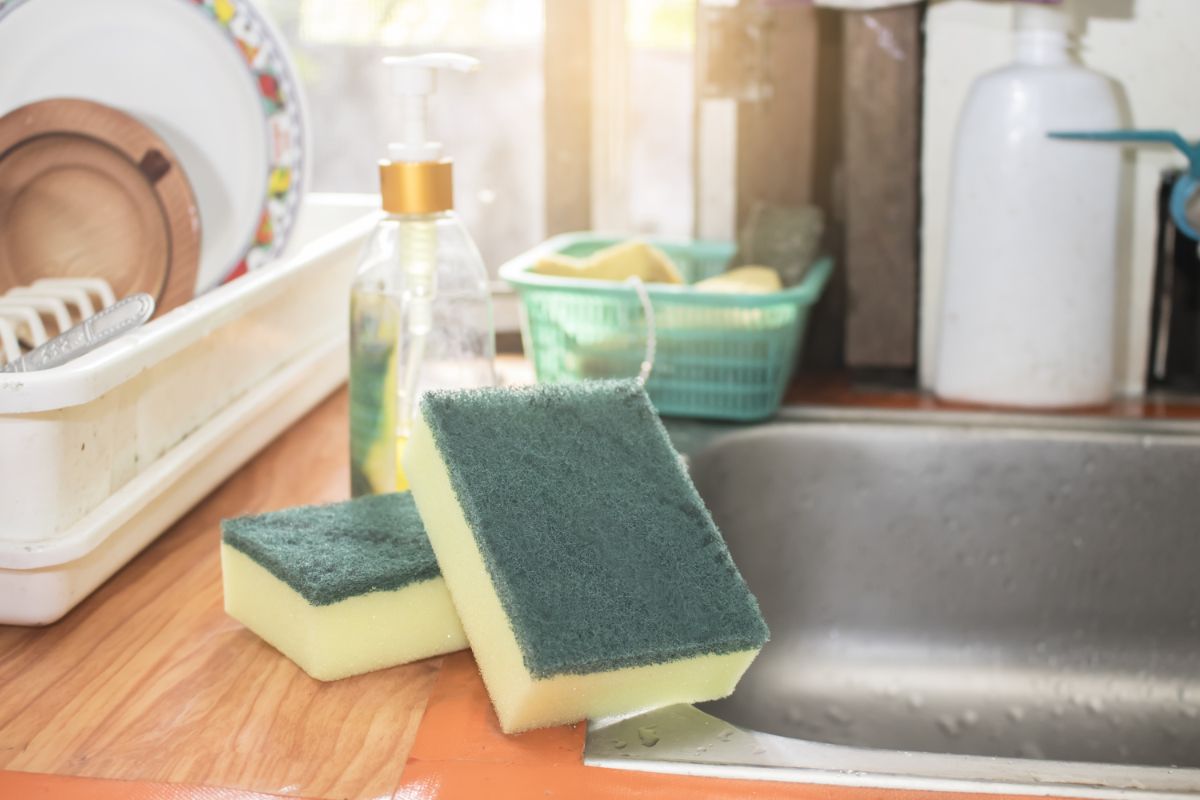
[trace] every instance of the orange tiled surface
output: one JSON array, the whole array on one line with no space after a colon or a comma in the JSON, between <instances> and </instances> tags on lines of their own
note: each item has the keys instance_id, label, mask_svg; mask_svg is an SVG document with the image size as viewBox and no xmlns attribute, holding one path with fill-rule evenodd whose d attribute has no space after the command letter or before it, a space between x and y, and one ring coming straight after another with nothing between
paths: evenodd
<instances>
[{"instance_id":1,"label":"orange tiled surface","mask_svg":"<svg viewBox=\"0 0 1200 800\"><path fill-rule=\"evenodd\" d=\"M0 771L0 798L7 800L277 800L279 796L224 788L150 782L123 781L6 771Z\"/></svg>"}]
</instances>

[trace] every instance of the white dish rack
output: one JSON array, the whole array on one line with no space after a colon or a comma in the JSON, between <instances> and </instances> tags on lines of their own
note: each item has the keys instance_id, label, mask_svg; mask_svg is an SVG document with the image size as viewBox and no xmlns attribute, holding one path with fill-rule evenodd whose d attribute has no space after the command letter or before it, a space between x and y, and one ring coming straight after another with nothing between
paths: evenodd
<instances>
[{"instance_id":1,"label":"white dish rack","mask_svg":"<svg viewBox=\"0 0 1200 800\"><path fill-rule=\"evenodd\" d=\"M307 202L290 250L276 263L194 299L128 335L60 367L39 372L0 374L0 541L0 624L40 625L59 619L261 448L344 381L347 369L348 290L359 251L379 215L358 200L314 194Z\"/></svg>"},{"instance_id":2,"label":"white dish rack","mask_svg":"<svg viewBox=\"0 0 1200 800\"><path fill-rule=\"evenodd\" d=\"M38 347L99 311L114 304L117 300L110 286L104 279L47 278L38 280L29 286L15 287L0 295L0 354L6 363L18 360L26 351L21 345L24 339L31 349ZM51 321L51 328L46 327L46 317Z\"/></svg>"}]
</instances>

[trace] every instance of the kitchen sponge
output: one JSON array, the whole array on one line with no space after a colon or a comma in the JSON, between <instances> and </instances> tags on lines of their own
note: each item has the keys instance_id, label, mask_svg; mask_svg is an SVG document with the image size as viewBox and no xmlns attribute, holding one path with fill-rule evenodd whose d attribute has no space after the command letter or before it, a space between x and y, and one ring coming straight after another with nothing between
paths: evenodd
<instances>
[{"instance_id":1,"label":"kitchen sponge","mask_svg":"<svg viewBox=\"0 0 1200 800\"><path fill-rule=\"evenodd\" d=\"M659 249L642 241L631 240L600 249L584 260L561 254L546 255L533 267L532 272L539 274L580 279L623 281L634 276L647 283L682 284L683 280L674 264L666 254Z\"/></svg>"},{"instance_id":2,"label":"kitchen sponge","mask_svg":"<svg viewBox=\"0 0 1200 800\"><path fill-rule=\"evenodd\" d=\"M334 680L467 647L464 635L410 494L397 493L320 506L303 507L223 521L222 563L226 611L319 680Z\"/></svg>"},{"instance_id":3,"label":"kitchen sponge","mask_svg":"<svg viewBox=\"0 0 1200 800\"><path fill-rule=\"evenodd\" d=\"M716 699L730 693L767 638L767 628L716 527L680 463L645 393L633 382L598 382L519 389L486 389L427 393L404 459L412 490L504 731L510 732L676 703Z\"/></svg>"}]
</instances>

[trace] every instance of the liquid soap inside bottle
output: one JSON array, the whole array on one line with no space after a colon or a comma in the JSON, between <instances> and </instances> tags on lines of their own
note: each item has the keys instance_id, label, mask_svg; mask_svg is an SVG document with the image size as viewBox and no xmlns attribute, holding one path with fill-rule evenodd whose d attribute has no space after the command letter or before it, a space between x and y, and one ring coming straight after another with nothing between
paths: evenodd
<instances>
[{"instance_id":1,"label":"liquid soap inside bottle","mask_svg":"<svg viewBox=\"0 0 1200 800\"><path fill-rule=\"evenodd\" d=\"M401 460L422 395L430 389L468 388L494 385L494 336L487 276L475 246L457 218L450 212L438 214L392 216L382 222L369 244L351 293L351 371L350 380L351 488L354 496L408 489Z\"/></svg>"},{"instance_id":2,"label":"liquid soap inside bottle","mask_svg":"<svg viewBox=\"0 0 1200 800\"><path fill-rule=\"evenodd\" d=\"M453 210L452 161L442 156L441 144L427 136L428 99L436 90L439 70L474 71L478 60L451 52L385 58L403 121L400 140L388 144L388 158L379 163L382 207L388 214L378 223L364 250L351 290L350 409L351 488L354 496L408 489L402 458L423 393L430 390L494 385L494 334L487 271L476 246Z\"/></svg>"}]
</instances>

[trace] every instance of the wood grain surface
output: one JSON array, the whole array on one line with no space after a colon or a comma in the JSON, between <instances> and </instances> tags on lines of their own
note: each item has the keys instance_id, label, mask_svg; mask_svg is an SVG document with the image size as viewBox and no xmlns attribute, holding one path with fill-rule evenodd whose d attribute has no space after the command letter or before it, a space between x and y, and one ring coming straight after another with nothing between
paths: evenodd
<instances>
[{"instance_id":1,"label":"wood grain surface","mask_svg":"<svg viewBox=\"0 0 1200 800\"><path fill-rule=\"evenodd\" d=\"M221 518L306 503L344 499L347 493L347 396L344 388L329 398L216 491L59 623L42 630L0 626L0 769L97 777L203 784L314 797L389 797L397 784L439 663L436 659L325 684L313 680L223 612L218 551Z\"/></svg>"}]
</instances>

